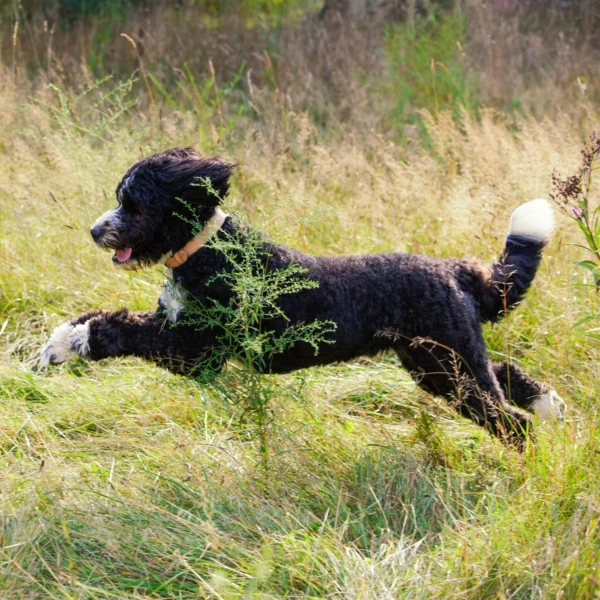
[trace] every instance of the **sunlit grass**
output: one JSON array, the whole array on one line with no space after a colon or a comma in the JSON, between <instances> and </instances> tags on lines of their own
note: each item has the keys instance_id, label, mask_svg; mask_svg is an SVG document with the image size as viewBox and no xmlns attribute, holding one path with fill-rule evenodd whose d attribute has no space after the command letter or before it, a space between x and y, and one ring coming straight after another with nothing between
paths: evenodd
<instances>
[{"instance_id":1,"label":"sunlit grass","mask_svg":"<svg viewBox=\"0 0 600 600\"><path fill-rule=\"evenodd\" d=\"M406 250L438 256L477 256L490 260L501 251L511 210L524 200L548 194L551 169L567 171L579 161L578 148L597 116L589 113L579 120L521 121L515 135L493 113L482 112L480 121L465 115L461 127L448 115L426 117L433 148L406 152L375 133L360 130L352 136L341 127L327 139L317 133L304 115L289 113L276 138L269 134L278 123L241 123L235 135L215 147L193 121L179 115L127 114L103 132L103 140L69 126L69 114L57 119L46 105L57 101L50 90L36 91L33 99L17 97L8 80L0 93L2 136L0 181L0 327L2 343L0 370L0 597L5 598L298 598L302 597L385 598L487 598L594 597L600 576L598 423L599 348L574 324L598 308L598 295L581 286L583 275L572 264L578 257L576 231L562 221L529 296L507 320L485 331L492 359L513 359L533 375L554 385L570 404L565 424L537 424L537 444L520 456L419 390L391 356L277 377L269 472L261 467L258 443L238 426L236 410L220 386L236 386L234 373L215 386L202 387L137 360L76 361L42 373L34 368L38 350L54 326L90 308L153 308L163 279L160 270L128 274L113 270L109 256L96 250L87 231L96 216L114 204L114 187L127 166L142 153L190 143L205 151L216 151L240 164L229 204L270 235L309 252L327 254Z\"/></svg>"}]
</instances>

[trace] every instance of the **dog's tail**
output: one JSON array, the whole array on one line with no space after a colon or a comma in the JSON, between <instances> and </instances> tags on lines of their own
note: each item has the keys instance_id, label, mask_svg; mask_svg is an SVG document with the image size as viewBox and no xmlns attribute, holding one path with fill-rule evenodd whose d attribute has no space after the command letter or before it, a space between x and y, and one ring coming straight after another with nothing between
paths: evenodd
<instances>
[{"instance_id":1,"label":"dog's tail","mask_svg":"<svg viewBox=\"0 0 600 600\"><path fill-rule=\"evenodd\" d=\"M543 249L548 242L555 225L554 212L549 202L544 199L536 199L521 205L512 213L508 235L503 252L499 260L491 264L486 274L480 277L475 296L479 302L482 321L497 321L522 301L534 278L541 260Z\"/></svg>"}]
</instances>

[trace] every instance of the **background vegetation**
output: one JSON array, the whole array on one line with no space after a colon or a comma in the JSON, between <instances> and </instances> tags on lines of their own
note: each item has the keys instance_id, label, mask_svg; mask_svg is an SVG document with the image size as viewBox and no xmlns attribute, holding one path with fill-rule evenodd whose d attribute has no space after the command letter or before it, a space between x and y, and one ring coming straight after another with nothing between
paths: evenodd
<instances>
[{"instance_id":1,"label":"background vegetation","mask_svg":"<svg viewBox=\"0 0 600 600\"><path fill-rule=\"evenodd\" d=\"M528 300L504 322L484 332L493 360L510 359L556 387L570 406L565 424L538 423L538 443L523 455L507 449L415 387L391 356L264 379L269 401L269 467L261 462L260 439L240 427L237 409L245 384L233 367L213 386L175 376L134 359L73 362L42 374L34 368L39 349L55 325L92 307L146 309L155 305L163 275L160 271L118 273L89 240L89 224L114 203L114 188L128 165L139 156L175 145L192 145L240 163L228 206L278 240L318 254L411 250L435 256L498 256L512 209L523 201L551 193L551 171L568 176L581 166L580 149L598 124L597 11L593 2L398 2L244 0L240 2L22 0L0 6L0 243L0 598L42 598L596 598L600 587L599 487L600 463L598 301L592 273L573 264L588 259L577 223L563 216ZM585 193L586 208L599 205L594 186Z\"/></svg>"}]
</instances>

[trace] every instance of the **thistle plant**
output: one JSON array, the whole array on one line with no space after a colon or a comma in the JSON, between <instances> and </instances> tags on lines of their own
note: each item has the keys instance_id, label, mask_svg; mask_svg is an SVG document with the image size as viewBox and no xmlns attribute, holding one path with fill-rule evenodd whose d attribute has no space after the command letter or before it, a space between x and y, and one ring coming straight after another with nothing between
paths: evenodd
<instances>
[{"instance_id":1,"label":"thistle plant","mask_svg":"<svg viewBox=\"0 0 600 600\"><path fill-rule=\"evenodd\" d=\"M590 195L592 187L593 172L600 168L596 163L600 153L600 140L594 132L590 137L590 145L582 149L582 164L577 173L563 180L555 170L552 175L552 181L555 191L550 196L568 217L575 221L585 238L586 244L577 244L577 246L587 251L592 256L586 260L578 261L576 264L592 273L595 287L600 290L600 203L594 206L590 199Z\"/></svg>"},{"instance_id":2,"label":"thistle plant","mask_svg":"<svg viewBox=\"0 0 600 600\"><path fill-rule=\"evenodd\" d=\"M593 287L600 292L600 204L592 202L591 196L593 173L600 168L597 162L600 155L600 139L593 132L590 138L590 144L582 149L582 165L575 174L563 179L555 170L552 175L554 190L551 197L564 213L577 224L585 239L585 244L574 244L587 252L588 258L575 262L576 265L590 272L594 280ZM600 341L600 336L595 328L587 332L587 336ZM600 313L586 316L579 324L587 323L599 317Z\"/></svg>"},{"instance_id":3,"label":"thistle plant","mask_svg":"<svg viewBox=\"0 0 600 600\"><path fill-rule=\"evenodd\" d=\"M231 217L237 221L234 234L214 237L208 244L227 258L228 268L213 275L207 282L207 287L215 283L225 284L231 292L231 298L225 305L213 299L201 303L193 298L186 299L184 317L172 326L188 325L200 331L213 329L218 332L215 345L208 360L203 362L200 371L194 374L199 383L224 383L219 378L224 363L228 362L231 366L228 373L233 373L237 380L237 386L219 386L239 408L239 423L258 437L263 467L268 468L269 444L268 431L272 420L271 401L279 391L277 379L268 374L273 357L301 343L309 344L317 355L320 344L332 342L330 335L336 328L335 322L318 320L306 323L291 323L278 301L282 296L297 293L318 287L319 283L306 277L306 269L292 262L282 269L269 268L269 244L258 231L247 228L235 214ZM284 327L275 331L265 323L284 322ZM210 182L202 181L211 194ZM194 229L198 230L201 224L194 224Z\"/></svg>"}]
</instances>

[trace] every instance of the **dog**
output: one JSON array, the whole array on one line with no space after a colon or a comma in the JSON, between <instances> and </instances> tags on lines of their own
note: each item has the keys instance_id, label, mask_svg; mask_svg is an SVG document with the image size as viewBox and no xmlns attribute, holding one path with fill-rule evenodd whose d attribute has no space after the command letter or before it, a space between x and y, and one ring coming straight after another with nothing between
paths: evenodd
<instances>
[{"instance_id":1,"label":"dog","mask_svg":"<svg viewBox=\"0 0 600 600\"><path fill-rule=\"evenodd\" d=\"M394 351L421 388L449 400L457 411L501 439L522 446L532 428L531 412L544 417L561 417L565 404L557 394L510 362L494 363L488 357L481 329L483 322L496 322L521 302L534 278L554 225L554 214L549 202L540 198L521 205L512 214L509 231L501 257L489 265L476 260L442 259L399 253L333 257L315 257L264 239L263 261L269 270L284 269L294 263L305 269L306 276L319 286L279 297L278 302L284 316L262 324L266 331L281 332L288 326L321 320L336 323L330 339L320 344L317 353L304 341L275 355L267 368L274 374ZM98 247L114 251L112 261L118 268L135 269L164 263L170 273L155 311L141 312L92 310L55 329L41 353L41 366L63 362L76 355L92 360L131 355L141 357L183 374L208 364L215 352L218 327L199 328L185 323L185 296L203 305L216 302L226 304L232 299L232 289L214 276L231 269L227 256L211 241L233 236L243 243L250 230L223 212L220 205L228 193L233 165L214 157L202 157L192 148L175 148L139 160L129 168L116 189L118 207L101 215L89 232ZM180 216L184 205L202 227L196 234L191 219Z\"/></svg>"}]
</instances>

